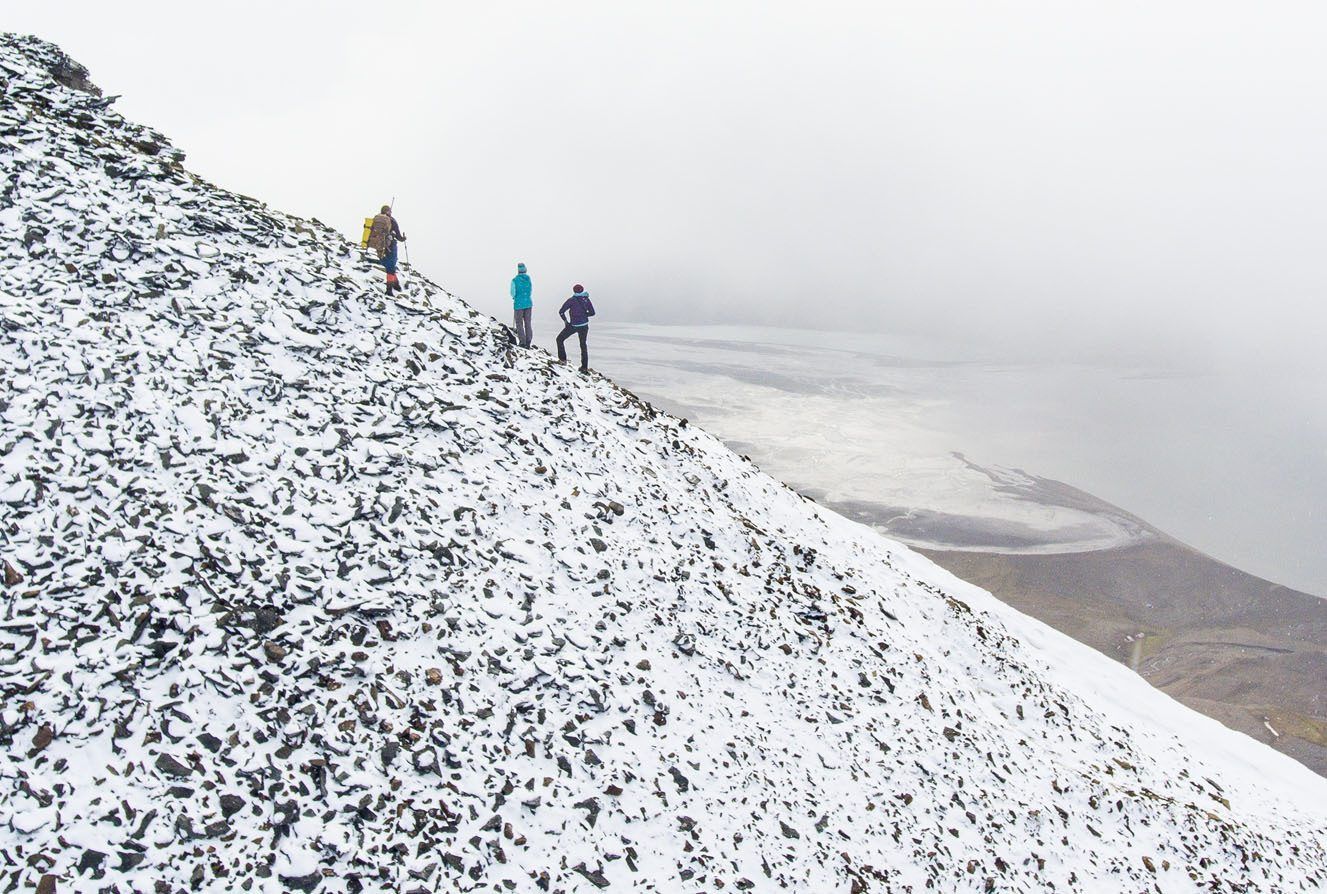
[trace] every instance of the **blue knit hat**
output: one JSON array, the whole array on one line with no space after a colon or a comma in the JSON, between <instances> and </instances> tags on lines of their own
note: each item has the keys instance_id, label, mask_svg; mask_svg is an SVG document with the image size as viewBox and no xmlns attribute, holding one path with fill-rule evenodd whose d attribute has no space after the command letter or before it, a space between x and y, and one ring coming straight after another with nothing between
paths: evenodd
<instances>
[{"instance_id":1,"label":"blue knit hat","mask_svg":"<svg viewBox=\"0 0 1327 894\"><path fill-rule=\"evenodd\" d=\"M526 273L526 265L522 262L518 262L517 268L519 273Z\"/></svg>"}]
</instances>

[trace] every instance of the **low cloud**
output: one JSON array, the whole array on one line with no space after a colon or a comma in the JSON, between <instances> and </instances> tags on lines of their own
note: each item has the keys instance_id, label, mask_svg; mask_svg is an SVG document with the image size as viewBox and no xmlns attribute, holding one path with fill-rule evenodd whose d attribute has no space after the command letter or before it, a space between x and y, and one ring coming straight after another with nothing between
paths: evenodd
<instances>
[{"instance_id":1,"label":"low cloud","mask_svg":"<svg viewBox=\"0 0 1327 894\"><path fill-rule=\"evenodd\" d=\"M1316 4L809 3L534 3L228 4L223 8L150 2L37 4L10 11L8 26L61 42L136 117L168 131L207 177L356 234L361 216L395 195L416 264L488 311L506 313L506 279L517 260L527 261L546 309L576 280L589 285L603 314L633 320L754 322L819 328L953 334L1013 351L1154 358L1207 363L1317 361L1326 313L1327 69L1319 41L1327 16Z\"/></svg>"}]
</instances>

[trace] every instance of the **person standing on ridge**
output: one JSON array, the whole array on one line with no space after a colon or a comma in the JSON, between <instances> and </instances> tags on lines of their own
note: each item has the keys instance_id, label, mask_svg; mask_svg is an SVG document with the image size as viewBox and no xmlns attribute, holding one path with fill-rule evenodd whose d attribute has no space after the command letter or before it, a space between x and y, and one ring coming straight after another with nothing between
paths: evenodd
<instances>
[{"instance_id":1,"label":"person standing on ridge","mask_svg":"<svg viewBox=\"0 0 1327 894\"><path fill-rule=\"evenodd\" d=\"M565 325L556 340L559 361L566 362L565 342L573 333L577 335L580 347L581 361L580 372L588 373L588 353L587 342L589 318L595 315L595 310L586 291L582 285L576 283L573 295L565 301L559 310L559 314Z\"/></svg>"},{"instance_id":2,"label":"person standing on ridge","mask_svg":"<svg viewBox=\"0 0 1327 894\"><path fill-rule=\"evenodd\" d=\"M391 205L383 205L380 213L373 218L367 246L377 254L378 261L386 270L387 296L402 290L396 274L398 257L397 243L407 240L393 215Z\"/></svg>"},{"instance_id":3,"label":"person standing on ridge","mask_svg":"<svg viewBox=\"0 0 1327 894\"><path fill-rule=\"evenodd\" d=\"M532 341L532 286L524 263L518 263L516 276L511 280L510 290L514 311L514 326L518 343L523 348L530 348Z\"/></svg>"}]
</instances>

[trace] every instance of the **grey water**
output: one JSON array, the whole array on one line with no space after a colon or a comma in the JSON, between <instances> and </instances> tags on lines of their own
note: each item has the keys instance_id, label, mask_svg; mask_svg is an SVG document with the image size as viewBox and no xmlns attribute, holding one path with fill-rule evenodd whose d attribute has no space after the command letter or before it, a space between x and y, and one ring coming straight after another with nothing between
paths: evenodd
<instances>
[{"instance_id":1,"label":"grey water","mask_svg":"<svg viewBox=\"0 0 1327 894\"><path fill-rule=\"evenodd\" d=\"M982 495L954 497L946 464L955 452L976 463L1015 468L1089 492L1225 563L1295 589L1327 596L1327 378L1252 358L1246 368L1055 360L1025 361L966 345L855 333L832 333L750 327L607 324L594 327L592 365L662 406L688 415L790 485L815 491L834 490L857 501L930 509L967 500L976 509Z\"/></svg>"}]
</instances>

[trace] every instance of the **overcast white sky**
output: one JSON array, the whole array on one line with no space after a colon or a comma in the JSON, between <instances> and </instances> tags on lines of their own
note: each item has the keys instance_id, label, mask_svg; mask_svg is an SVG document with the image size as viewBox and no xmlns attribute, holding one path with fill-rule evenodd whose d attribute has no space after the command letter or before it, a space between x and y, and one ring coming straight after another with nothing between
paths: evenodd
<instances>
[{"instance_id":1,"label":"overcast white sky","mask_svg":"<svg viewBox=\"0 0 1327 894\"><path fill-rule=\"evenodd\" d=\"M188 154L191 168L221 184L358 235L359 220L394 195L415 264L485 310L506 316L506 286L516 259L527 261L535 280L537 336L574 280L588 285L602 314L633 320L722 321L970 335L1009 346L1091 354L1146 353L1239 362L1321 358L1327 319L1327 7L1311 2L806 2L209 2L46 2L6 5L0 26L52 39L87 66L127 116L162 129Z\"/></svg>"}]
</instances>

